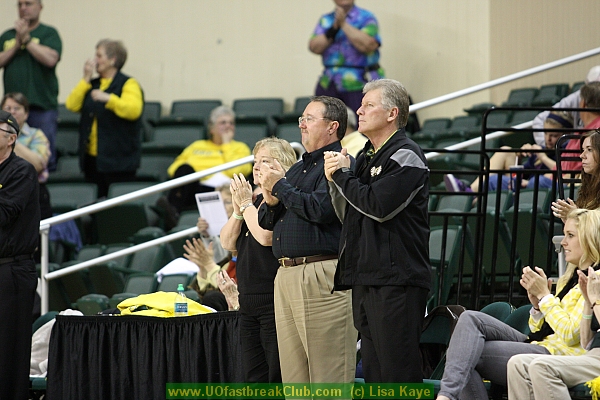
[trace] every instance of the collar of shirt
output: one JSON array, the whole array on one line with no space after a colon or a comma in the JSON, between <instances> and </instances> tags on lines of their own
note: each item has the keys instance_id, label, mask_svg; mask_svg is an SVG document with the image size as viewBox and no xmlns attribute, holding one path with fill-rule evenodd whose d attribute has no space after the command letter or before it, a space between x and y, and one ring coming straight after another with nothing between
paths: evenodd
<instances>
[{"instance_id":1,"label":"collar of shirt","mask_svg":"<svg viewBox=\"0 0 600 400\"><path fill-rule=\"evenodd\" d=\"M341 144L339 140L326 146L309 153L309 152L303 153L302 158L302 162L306 164L307 163L312 163L316 161L324 158L324 151L341 151Z\"/></svg>"}]
</instances>

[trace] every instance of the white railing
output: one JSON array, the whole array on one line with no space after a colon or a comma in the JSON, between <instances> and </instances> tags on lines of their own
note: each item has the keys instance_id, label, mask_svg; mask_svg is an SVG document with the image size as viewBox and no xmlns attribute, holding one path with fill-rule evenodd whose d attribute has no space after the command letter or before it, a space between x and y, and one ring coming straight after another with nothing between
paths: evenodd
<instances>
[{"instance_id":1,"label":"white railing","mask_svg":"<svg viewBox=\"0 0 600 400\"><path fill-rule=\"evenodd\" d=\"M152 246L167 242L196 233L195 227L184 230L84 262L49 273L48 268L49 252L48 235L50 226L100 211L105 209L153 194L161 192L195 181L212 174L244 164L253 162L253 157L250 156L237 160L212 168L165 182L111 199L110 199L40 221L41 247L41 309L42 315L48 311L48 281L79 270L124 256ZM570 63L600 54L600 47L594 49L490 81L419 103L410 106L410 112L412 112L463 96L470 94ZM478 137L448 147L445 149L454 150L461 149L479 143L482 139ZM512 132L498 131L486 135L486 141L499 138ZM291 143L295 150L300 154L305 151L300 143ZM531 127L532 120L513 127L520 129ZM428 160L442 155L436 152L430 152L425 155Z\"/></svg>"},{"instance_id":2,"label":"white railing","mask_svg":"<svg viewBox=\"0 0 600 400\"><path fill-rule=\"evenodd\" d=\"M564 65L600 54L600 47L571 56L567 57L529 69L525 70L481 84L477 85L461 90L444 95L425 101L412 105L408 109L412 112L441 103L450 100L466 95L470 94L496 86L528 76Z\"/></svg>"}]
</instances>

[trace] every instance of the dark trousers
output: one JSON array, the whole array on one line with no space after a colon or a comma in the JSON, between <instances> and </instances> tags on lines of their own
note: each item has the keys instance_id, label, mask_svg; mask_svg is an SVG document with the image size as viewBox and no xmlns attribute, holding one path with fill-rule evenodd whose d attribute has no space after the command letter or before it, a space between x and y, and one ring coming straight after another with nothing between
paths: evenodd
<instances>
[{"instance_id":1,"label":"dark trousers","mask_svg":"<svg viewBox=\"0 0 600 400\"><path fill-rule=\"evenodd\" d=\"M426 305L428 290L412 286L353 286L352 291L354 325L361 335L361 352L365 382L412 383L422 383L422 365L419 344Z\"/></svg>"},{"instance_id":2,"label":"dark trousers","mask_svg":"<svg viewBox=\"0 0 600 400\"><path fill-rule=\"evenodd\" d=\"M128 182L135 181L136 177L136 171L108 172L99 172L97 169L96 157L85 155L84 162L84 173L86 182L95 183L98 187L98 198L106 197L108 195L108 191L110 184L118 182Z\"/></svg>"},{"instance_id":3,"label":"dark trousers","mask_svg":"<svg viewBox=\"0 0 600 400\"><path fill-rule=\"evenodd\" d=\"M31 259L19 262L0 264L0 325L0 399L28 399L29 375L31 351L33 303L37 284L37 275L34 263Z\"/></svg>"},{"instance_id":4,"label":"dark trousers","mask_svg":"<svg viewBox=\"0 0 600 400\"><path fill-rule=\"evenodd\" d=\"M315 96L328 96L337 98L341 100L351 109L355 112L360 108L363 96L362 91L341 92L336 89L335 83L331 82L328 88L324 89L318 82L315 91Z\"/></svg>"},{"instance_id":5,"label":"dark trousers","mask_svg":"<svg viewBox=\"0 0 600 400\"><path fill-rule=\"evenodd\" d=\"M47 166L49 171L56 171L57 152L55 143L58 129L58 110L45 110L34 108L30 108L29 114L27 122L31 126L42 130L49 141L51 153Z\"/></svg>"},{"instance_id":6,"label":"dark trousers","mask_svg":"<svg viewBox=\"0 0 600 400\"><path fill-rule=\"evenodd\" d=\"M242 360L245 382L252 383L278 383L282 382L279 358L274 309L274 294L265 294L263 295L240 295L239 299L240 305L240 321Z\"/></svg>"},{"instance_id":7,"label":"dark trousers","mask_svg":"<svg viewBox=\"0 0 600 400\"><path fill-rule=\"evenodd\" d=\"M212 187L203 185L197 181L195 181L173 189L171 189L168 195L168 200L170 204L176 208L179 213L186 210L192 210L197 209L195 194L198 193L210 192L216 189ZM174 174L173 179L181 177L196 172L189 164L184 164L177 168Z\"/></svg>"}]
</instances>

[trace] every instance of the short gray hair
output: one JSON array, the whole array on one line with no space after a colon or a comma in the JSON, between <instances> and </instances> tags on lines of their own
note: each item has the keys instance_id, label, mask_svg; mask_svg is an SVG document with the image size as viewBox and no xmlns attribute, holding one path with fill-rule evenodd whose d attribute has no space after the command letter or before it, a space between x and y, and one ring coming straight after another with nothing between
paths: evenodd
<instances>
[{"instance_id":1,"label":"short gray hair","mask_svg":"<svg viewBox=\"0 0 600 400\"><path fill-rule=\"evenodd\" d=\"M217 121L218 118L224 115L228 115L231 116L235 121L235 112L230 108L226 106L222 105L215 108L211 111L208 123L210 129Z\"/></svg>"},{"instance_id":2,"label":"short gray hair","mask_svg":"<svg viewBox=\"0 0 600 400\"><path fill-rule=\"evenodd\" d=\"M397 127L402 128L406 126L409 114L409 94L401 83L392 79L380 79L378 80L370 81L364 86L363 91L364 94L372 90L381 89L381 100L383 108L390 111L393 107L397 107L399 110L397 122Z\"/></svg>"}]
</instances>

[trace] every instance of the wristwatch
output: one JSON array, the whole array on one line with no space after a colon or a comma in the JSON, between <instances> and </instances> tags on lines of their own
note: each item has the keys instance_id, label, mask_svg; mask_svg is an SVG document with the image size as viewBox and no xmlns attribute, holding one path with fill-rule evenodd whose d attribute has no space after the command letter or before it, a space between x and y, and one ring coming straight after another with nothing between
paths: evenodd
<instances>
[{"instance_id":1,"label":"wristwatch","mask_svg":"<svg viewBox=\"0 0 600 400\"><path fill-rule=\"evenodd\" d=\"M248 203L244 205L240 206L240 214L243 215L244 211L249 207L253 205L250 201L249 203Z\"/></svg>"}]
</instances>

